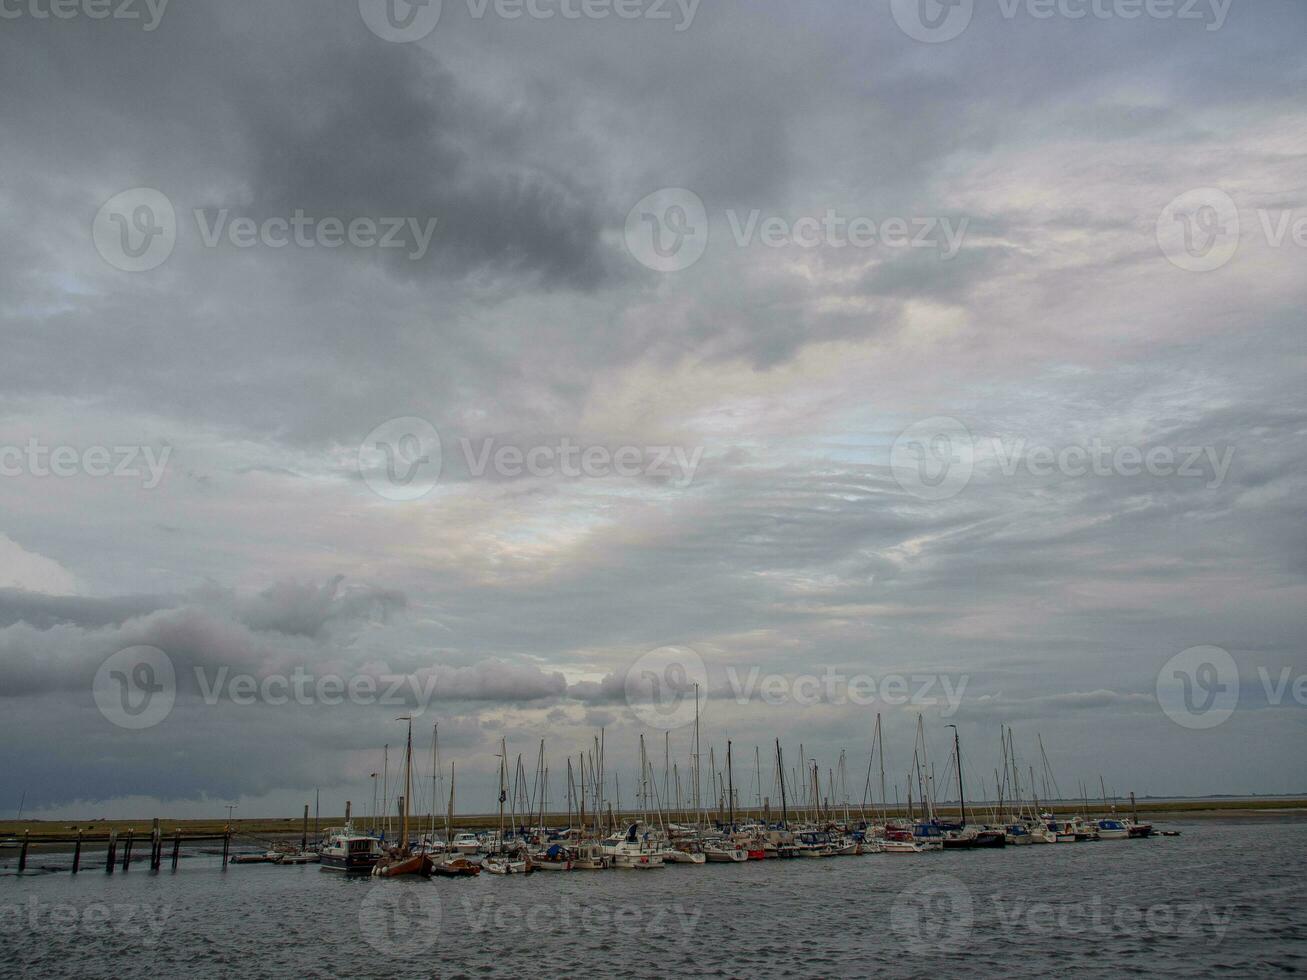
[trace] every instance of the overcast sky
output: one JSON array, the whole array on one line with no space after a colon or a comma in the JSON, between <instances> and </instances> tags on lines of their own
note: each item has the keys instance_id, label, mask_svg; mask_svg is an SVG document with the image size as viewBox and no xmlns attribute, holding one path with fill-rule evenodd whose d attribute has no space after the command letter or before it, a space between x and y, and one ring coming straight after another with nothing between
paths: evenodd
<instances>
[{"instance_id":1,"label":"overcast sky","mask_svg":"<svg viewBox=\"0 0 1307 980\"><path fill-rule=\"evenodd\" d=\"M954 9L916 1L639 3L607 4L538 0L535 16L467 0L389 11L373 0L135 4L101 20L82 5L60 20L41 1L6 5L0 24L0 422L0 814L101 815L294 813L321 786L324 811L368 804L383 744L402 741L401 705L205 702L204 691L238 674L426 677L436 693L415 720L424 762L437 721L443 762L458 764L460 809L489 809L500 737L529 760L545 736L553 784L601 726L628 803L642 730L662 771L663 733L624 697L628 667L658 647L690 648L704 665L703 754L731 737L750 788L754 745L817 759L824 777L846 748L853 797L861 799L875 714L882 712L890 783L903 783L919 712L939 769L958 723L969 778L994 780L1002 723L1014 726L1019 765L1039 769L1038 732L1063 792L1083 783L1152 795L1307 791L1304 623L1307 595L1304 303L1307 298L1307 9L1297 0L1135 4L974 0ZM148 729L114 725L91 690L105 658L142 643L163 650L178 679L172 712ZM735 695L756 674L931 677L936 704ZM1184 725L1158 702L1173 656L1205 644L1228 651L1238 674L1193 672L1197 696L1234 687L1239 703L1220 725ZM690 728L669 736L684 768Z\"/></svg>"}]
</instances>

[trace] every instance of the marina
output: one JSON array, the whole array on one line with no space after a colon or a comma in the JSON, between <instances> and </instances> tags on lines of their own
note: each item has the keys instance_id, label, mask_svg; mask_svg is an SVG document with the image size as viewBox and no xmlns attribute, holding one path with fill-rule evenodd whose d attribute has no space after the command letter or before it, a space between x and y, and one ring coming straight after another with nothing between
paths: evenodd
<instances>
[{"instance_id":1,"label":"marina","mask_svg":"<svg viewBox=\"0 0 1307 980\"><path fill-rule=\"evenodd\" d=\"M901 787L907 804L890 804L880 715L875 718L861 799L851 799L846 751L828 771L825 787L815 758L802 774L786 767L781 739L774 740L770 790L766 793L761 747L752 751L754 806L743 800L736 780L734 743L728 739L718 768L716 747L708 747L710 773L702 777L701 724L696 710L684 786L666 734L661 780L641 734L635 810L620 805L620 773L606 773L607 734L600 729L589 749L566 761L565 810L550 807L550 770L544 739L538 744L534 776L519 753L510 768L507 740L501 739L497 756L498 810L492 818L456 814L456 768L440 764L439 725L432 726L429 768L416 774L411 717L397 718L406 725L402 760L392 786L388 746L383 747L380 794L357 820L350 800L340 825L323 827L316 806L304 805L298 833L260 834L228 822L219 832L165 831L158 817L138 840L149 871L176 870L184 852L220 854L222 867L316 865L320 871L379 878L525 876L540 872L663 870L787 860L837 859L963 851L1025 850L1028 845L1138 841L1182 832L1158 827L1140 812L1134 794L1119 802L1099 776L1099 799L1065 800L1039 736L1036 743L1041 772L1019 764L1015 735L1000 727L1002 772L995 768L991 794L968 802L966 773L973 772L953 725L945 772L937 779L923 718L918 719L910 766ZM0 844L0 856L17 851L12 875L82 871L97 863L108 873L129 871L139 836L134 828L64 836L28 830ZM48 857L73 844L70 863L53 863ZM430 786L425 801L414 791L424 783ZM43 860L31 861L34 844Z\"/></svg>"},{"instance_id":2,"label":"marina","mask_svg":"<svg viewBox=\"0 0 1307 980\"><path fill-rule=\"evenodd\" d=\"M6 907L6 954L21 973L53 977L96 975L110 961L116 976L170 975L185 969L205 977L238 974L293 978L318 973L364 977L525 972L572 974L576 956L585 955L588 973L599 976L741 975L782 972L795 977L951 975L963 969L1032 978L1072 966L1095 968L1094 947L1110 950L1113 972L1141 970L1149 975L1211 977L1222 969L1253 973L1301 968L1307 904L1295 857L1307 844L1307 821L1282 817L1270 821L1178 820L1179 838L1154 837L1130 844L941 852L913 861L882 857L752 861L644 874L535 874L385 882L363 875L326 874L313 867L223 867L218 853L183 860L177 873L73 877L52 874L0 880L0 907ZM104 907L108 922L97 930L53 928L50 921L83 921ZM394 924L372 914L373 907L395 913Z\"/></svg>"}]
</instances>

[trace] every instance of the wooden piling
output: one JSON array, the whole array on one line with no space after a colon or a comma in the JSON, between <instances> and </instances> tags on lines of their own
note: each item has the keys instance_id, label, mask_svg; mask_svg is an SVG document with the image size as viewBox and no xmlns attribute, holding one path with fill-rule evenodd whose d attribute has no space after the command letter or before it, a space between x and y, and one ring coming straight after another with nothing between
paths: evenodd
<instances>
[{"instance_id":1,"label":"wooden piling","mask_svg":"<svg viewBox=\"0 0 1307 980\"><path fill-rule=\"evenodd\" d=\"M151 837L150 871L157 872L160 868L162 852L162 840L158 818L153 818L152 824Z\"/></svg>"},{"instance_id":2,"label":"wooden piling","mask_svg":"<svg viewBox=\"0 0 1307 980\"><path fill-rule=\"evenodd\" d=\"M20 875L25 871L27 860L29 845L29 839L30 831L25 830L19 857L18 872Z\"/></svg>"},{"instance_id":3,"label":"wooden piling","mask_svg":"<svg viewBox=\"0 0 1307 980\"><path fill-rule=\"evenodd\" d=\"M106 862L106 873L111 875L114 871L117 848L117 830L111 830L107 849Z\"/></svg>"},{"instance_id":4,"label":"wooden piling","mask_svg":"<svg viewBox=\"0 0 1307 980\"><path fill-rule=\"evenodd\" d=\"M304 805L303 817L301 851L307 851L308 821L309 804Z\"/></svg>"},{"instance_id":5,"label":"wooden piling","mask_svg":"<svg viewBox=\"0 0 1307 980\"><path fill-rule=\"evenodd\" d=\"M345 809L345 822L346 826L350 826L351 819L352 805L351 801L347 801Z\"/></svg>"},{"instance_id":6,"label":"wooden piling","mask_svg":"<svg viewBox=\"0 0 1307 980\"><path fill-rule=\"evenodd\" d=\"M225 873L229 860L229 851L231 834L230 825L225 828L223 840L223 848L222 865Z\"/></svg>"},{"instance_id":7,"label":"wooden piling","mask_svg":"<svg viewBox=\"0 0 1307 980\"><path fill-rule=\"evenodd\" d=\"M71 873L75 874L79 872L83 833L79 829L74 851Z\"/></svg>"},{"instance_id":8,"label":"wooden piling","mask_svg":"<svg viewBox=\"0 0 1307 980\"><path fill-rule=\"evenodd\" d=\"M181 839L181 831L178 827L174 840L171 861L171 870L175 872L178 864L179 858Z\"/></svg>"},{"instance_id":9,"label":"wooden piling","mask_svg":"<svg viewBox=\"0 0 1307 980\"><path fill-rule=\"evenodd\" d=\"M129 868L131 859L134 840L134 830L128 828L124 849L122 865L122 869L125 873Z\"/></svg>"}]
</instances>

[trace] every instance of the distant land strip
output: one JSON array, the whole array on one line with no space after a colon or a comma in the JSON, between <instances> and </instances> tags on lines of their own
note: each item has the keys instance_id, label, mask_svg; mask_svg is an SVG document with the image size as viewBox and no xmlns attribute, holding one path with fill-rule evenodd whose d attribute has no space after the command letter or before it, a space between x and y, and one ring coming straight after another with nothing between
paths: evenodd
<instances>
[{"instance_id":1,"label":"distant land strip","mask_svg":"<svg viewBox=\"0 0 1307 980\"><path fill-rule=\"evenodd\" d=\"M1269 818L1307 814L1307 798L1266 797L1252 798L1185 800L1140 800L1136 805L1138 814L1154 819L1170 817L1182 819ZM44 837L64 838L81 830L92 836L131 830L148 836L153 817L120 820L32 819L0 821L0 838L20 838L27 833L34 842ZM301 834L303 815L279 818L242 818L229 821L233 833L238 835ZM224 819L175 819L161 816L160 825L167 834L179 830L188 833L222 833L229 822ZM1066 801L1040 805L1041 812L1100 815L1106 811L1101 800L1091 800L1086 804ZM498 826L498 814L458 814L453 821L454 829L488 829ZM858 821L862 812L869 818L885 813L894 818L907 817L907 807L860 807L850 803L848 810L851 820ZM309 818L309 833L344 824L344 815ZM425 833L432 825L431 813L416 813L410 816L413 833ZM991 803L968 804L968 816L977 822L985 822ZM664 813L663 819L678 823L692 823L697 819L694 811ZM957 818L956 802L937 806L936 814L945 820ZM546 824L563 827L568 821L567 812L546 812ZM739 809L736 814L737 823L759 817L757 806ZM641 812L624 809L613 817L617 823L641 819ZM811 817L811 808L790 809L791 822L805 821ZM830 808L830 819L842 824L845 810L843 804ZM363 829L375 823L372 817L355 813L355 824ZM1115 809L1119 815L1130 815L1130 802L1116 801ZM445 830L444 814L435 814L435 827L438 834ZM519 815L516 823L531 825L534 817ZM779 808L771 808L770 817L773 822L781 818ZM725 820L725 815L711 811L708 818ZM391 829L398 826L398 816L390 816ZM592 822L594 814L587 809L586 824ZM604 826L610 822L605 813Z\"/></svg>"}]
</instances>

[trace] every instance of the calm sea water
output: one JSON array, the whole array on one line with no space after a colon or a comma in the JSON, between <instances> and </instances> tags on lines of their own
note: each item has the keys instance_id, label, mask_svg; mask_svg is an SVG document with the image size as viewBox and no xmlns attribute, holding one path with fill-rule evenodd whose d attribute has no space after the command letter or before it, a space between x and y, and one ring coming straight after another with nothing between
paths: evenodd
<instances>
[{"instance_id":1,"label":"calm sea water","mask_svg":"<svg viewBox=\"0 0 1307 980\"><path fill-rule=\"evenodd\" d=\"M152 875L141 864L108 877L101 871L0 878L0 977L300 977L667 976L777 977L994 975L1041 977L1068 972L1109 978L1132 972L1158 976L1270 975L1307 969L1307 821L1175 821L1183 837L956 852L670 867L660 871L541 873L523 877L376 882L323 872L317 867L237 866L222 872L218 857L199 856L183 861L178 872ZM43 854L33 864L56 864L65 859Z\"/></svg>"}]
</instances>

